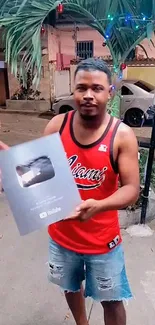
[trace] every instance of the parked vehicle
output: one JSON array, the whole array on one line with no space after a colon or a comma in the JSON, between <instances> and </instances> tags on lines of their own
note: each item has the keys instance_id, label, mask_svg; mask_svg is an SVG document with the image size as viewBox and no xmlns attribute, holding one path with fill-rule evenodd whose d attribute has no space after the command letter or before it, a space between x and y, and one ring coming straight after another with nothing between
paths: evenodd
<instances>
[{"instance_id":1,"label":"parked vehicle","mask_svg":"<svg viewBox=\"0 0 155 325\"><path fill-rule=\"evenodd\" d=\"M155 87L151 84L143 80L140 80L136 79L138 80L125 80L129 83L132 83L146 91L150 93L155 93Z\"/></svg>"},{"instance_id":2,"label":"parked vehicle","mask_svg":"<svg viewBox=\"0 0 155 325\"><path fill-rule=\"evenodd\" d=\"M123 80L121 86L121 98L120 117L125 123L132 127L139 127L143 124L144 120L150 119L148 112L149 107L153 105L155 96L155 91L154 87L142 81L138 80ZM70 96L57 98L53 105L53 109L56 114L61 114L71 110L77 109L76 108L74 100L72 93Z\"/></svg>"}]
</instances>

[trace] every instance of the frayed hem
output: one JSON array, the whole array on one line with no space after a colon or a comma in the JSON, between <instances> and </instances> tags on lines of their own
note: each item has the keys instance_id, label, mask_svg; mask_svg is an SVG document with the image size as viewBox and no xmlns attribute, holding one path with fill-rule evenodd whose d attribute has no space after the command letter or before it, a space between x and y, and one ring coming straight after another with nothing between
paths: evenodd
<instances>
[{"instance_id":1,"label":"frayed hem","mask_svg":"<svg viewBox=\"0 0 155 325\"><path fill-rule=\"evenodd\" d=\"M100 299L96 297L94 297L90 295L85 295L85 298L90 298L96 302L102 303L103 302L126 302L124 303L128 304L128 300L129 301L135 297L131 296L127 298L123 297L116 299Z\"/></svg>"},{"instance_id":2,"label":"frayed hem","mask_svg":"<svg viewBox=\"0 0 155 325\"><path fill-rule=\"evenodd\" d=\"M76 293L81 291L81 289L73 290L65 288L64 288L58 284L48 278L48 282L51 284L53 284L59 287L59 288L62 292L66 294L69 293Z\"/></svg>"},{"instance_id":3,"label":"frayed hem","mask_svg":"<svg viewBox=\"0 0 155 325\"><path fill-rule=\"evenodd\" d=\"M66 290L62 288L61 288L65 294L72 293L77 293L81 291L81 289L75 290L77 291L71 290Z\"/></svg>"}]
</instances>

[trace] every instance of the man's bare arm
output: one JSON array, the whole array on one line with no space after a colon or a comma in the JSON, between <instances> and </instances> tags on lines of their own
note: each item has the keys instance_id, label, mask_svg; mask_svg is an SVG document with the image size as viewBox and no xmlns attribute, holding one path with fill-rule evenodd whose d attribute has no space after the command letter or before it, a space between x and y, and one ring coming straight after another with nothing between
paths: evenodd
<instances>
[{"instance_id":1,"label":"man's bare arm","mask_svg":"<svg viewBox=\"0 0 155 325\"><path fill-rule=\"evenodd\" d=\"M66 114L62 114L58 115L52 118L50 122L47 125L44 131L44 135L46 136L54 133L59 132L60 129L62 125L65 115Z\"/></svg>"},{"instance_id":2,"label":"man's bare arm","mask_svg":"<svg viewBox=\"0 0 155 325\"><path fill-rule=\"evenodd\" d=\"M136 138L133 132L130 128L123 124L119 128L116 141L118 144L118 165L119 173L121 184L121 188L118 189L114 194L100 202L101 206L101 211L114 210L118 210L133 204L136 202L139 196L140 185L139 176L138 152L138 146Z\"/></svg>"}]
</instances>

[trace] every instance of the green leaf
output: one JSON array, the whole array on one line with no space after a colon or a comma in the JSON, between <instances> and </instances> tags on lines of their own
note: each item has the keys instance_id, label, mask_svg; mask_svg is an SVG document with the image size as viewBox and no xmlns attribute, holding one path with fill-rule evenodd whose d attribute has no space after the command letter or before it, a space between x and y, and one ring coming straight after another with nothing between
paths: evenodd
<instances>
[{"instance_id":1,"label":"green leaf","mask_svg":"<svg viewBox=\"0 0 155 325\"><path fill-rule=\"evenodd\" d=\"M20 74L24 76L25 75L24 71L30 69L34 69L36 72L34 83L38 84L40 79L42 55L41 52L41 47L40 32L41 26L50 11L56 8L59 3L63 3L65 7L65 12L69 14L73 19L73 21L80 21L81 17L85 17L87 24L99 31L104 38L108 32L110 36L107 40L107 44L110 50L113 60L114 66L119 67L120 63L126 59L132 48L133 48L147 36L150 40L151 34L155 27L155 23L151 17L155 17L155 0L100 0L64 0L60 1L50 0L0 0L0 26L4 26L5 30L6 56L6 61L11 65L11 69L17 76L18 67L20 67ZM126 23L125 20L126 15L131 15L132 21ZM147 20L145 23L142 19L142 13L147 16ZM138 27L136 30L136 24Z\"/></svg>"}]
</instances>

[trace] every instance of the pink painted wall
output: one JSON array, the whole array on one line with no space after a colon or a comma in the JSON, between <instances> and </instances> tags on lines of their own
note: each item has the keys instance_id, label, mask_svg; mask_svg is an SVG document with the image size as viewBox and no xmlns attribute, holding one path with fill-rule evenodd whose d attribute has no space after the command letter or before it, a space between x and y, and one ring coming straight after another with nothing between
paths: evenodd
<instances>
[{"instance_id":1,"label":"pink painted wall","mask_svg":"<svg viewBox=\"0 0 155 325\"><path fill-rule=\"evenodd\" d=\"M57 58L59 53L63 54L63 60L64 65L68 66L70 62L70 60L75 58L75 49L74 32L74 28L70 27L67 29L63 30L63 26L61 26L61 30L49 28L48 40L49 58L50 61L56 61ZM110 56L110 52L108 48L102 46L103 41L104 41L101 35L96 31L92 29L86 27L80 29L77 33L77 41L94 41L94 56Z\"/></svg>"},{"instance_id":2,"label":"pink painted wall","mask_svg":"<svg viewBox=\"0 0 155 325\"><path fill-rule=\"evenodd\" d=\"M153 35L152 38L153 44L147 39L144 39L141 44L143 45L147 52L149 58L155 58L155 35ZM145 59L146 57L146 56L143 50L139 47L138 48L138 55L142 56L140 55L144 56ZM152 45L154 44L154 46Z\"/></svg>"},{"instance_id":3,"label":"pink painted wall","mask_svg":"<svg viewBox=\"0 0 155 325\"><path fill-rule=\"evenodd\" d=\"M51 27L49 27L48 34L48 42L49 56L49 60L57 62L57 68L59 69L61 65L61 61L63 61L63 67L69 67L70 60L75 58L75 51L74 30L74 26L69 26L68 28L64 26L60 26L59 29L54 29ZM101 35L97 31L85 26L79 27L79 31L77 33L77 41L94 41L94 56L101 56L105 59L110 56L110 52L108 47L103 47L102 45L104 41ZM148 54L149 58L155 58L155 49L149 40L145 39L142 43L146 50ZM137 51L138 56L146 58L144 51L138 46ZM155 35L152 39L155 45ZM59 53L62 53L61 59Z\"/></svg>"}]
</instances>

